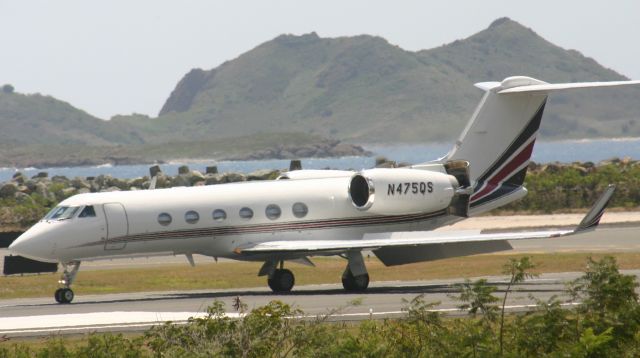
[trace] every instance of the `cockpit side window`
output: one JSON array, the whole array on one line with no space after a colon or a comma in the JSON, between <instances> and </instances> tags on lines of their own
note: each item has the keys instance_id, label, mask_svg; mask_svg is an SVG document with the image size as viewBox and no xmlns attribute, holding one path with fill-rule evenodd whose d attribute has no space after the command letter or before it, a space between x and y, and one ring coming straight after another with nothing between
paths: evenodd
<instances>
[{"instance_id":1,"label":"cockpit side window","mask_svg":"<svg viewBox=\"0 0 640 358\"><path fill-rule=\"evenodd\" d=\"M60 220L69 219L73 217L77 212L81 208L77 206L73 207L64 206L60 206L53 209L45 216L44 220Z\"/></svg>"},{"instance_id":2,"label":"cockpit side window","mask_svg":"<svg viewBox=\"0 0 640 358\"><path fill-rule=\"evenodd\" d=\"M80 218L95 217L96 217L96 214L93 206L89 205L90 206L85 206L83 210L80 213L78 217Z\"/></svg>"}]
</instances>

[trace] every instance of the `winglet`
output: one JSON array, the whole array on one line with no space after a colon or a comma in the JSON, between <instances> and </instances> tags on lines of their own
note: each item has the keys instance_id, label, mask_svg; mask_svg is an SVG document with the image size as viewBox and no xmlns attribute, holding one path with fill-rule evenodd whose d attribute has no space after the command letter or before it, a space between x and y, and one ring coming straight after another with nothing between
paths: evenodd
<instances>
[{"instance_id":1,"label":"winglet","mask_svg":"<svg viewBox=\"0 0 640 358\"><path fill-rule=\"evenodd\" d=\"M599 198L582 220L574 232L579 232L591 229L595 229L598 225L603 214L606 208L610 201L615 190L615 185L610 184L605 191Z\"/></svg>"}]
</instances>

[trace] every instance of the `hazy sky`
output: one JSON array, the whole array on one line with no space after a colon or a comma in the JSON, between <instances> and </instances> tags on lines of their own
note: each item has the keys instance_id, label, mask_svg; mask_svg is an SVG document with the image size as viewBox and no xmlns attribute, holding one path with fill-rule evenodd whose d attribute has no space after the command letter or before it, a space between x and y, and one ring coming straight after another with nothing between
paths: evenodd
<instances>
[{"instance_id":1,"label":"hazy sky","mask_svg":"<svg viewBox=\"0 0 640 358\"><path fill-rule=\"evenodd\" d=\"M19 92L49 94L104 119L116 114L142 113L155 116L181 77L193 67L211 69L283 33L300 34L316 31L322 37L349 36L359 34L379 35L407 50L427 49L468 36L485 28L496 18L507 16L523 24L557 45L574 49L631 78L640 79L640 1L542 0L531 2L511 1L353 1L339 0L305 1L296 0L278 1L198 1L120 0L100 1L78 0L37 1L23 0L0 0L0 85L11 82Z\"/></svg>"}]
</instances>

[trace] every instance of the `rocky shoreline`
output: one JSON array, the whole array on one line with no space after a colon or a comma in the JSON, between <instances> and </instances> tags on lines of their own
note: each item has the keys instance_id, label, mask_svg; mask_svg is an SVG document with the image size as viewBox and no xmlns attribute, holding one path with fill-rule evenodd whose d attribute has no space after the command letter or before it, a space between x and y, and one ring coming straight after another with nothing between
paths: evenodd
<instances>
[{"instance_id":1,"label":"rocky shoreline","mask_svg":"<svg viewBox=\"0 0 640 358\"><path fill-rule=\"evenodd\" d=\"M145 155L147 148L143 146L138 148L116 147L106 147L102 150L78 150L70 154L50 158L39 150L28 156L12 156L8 153L4 156L0 153L0 166L20 168L42 168L111 165L144 165L161 164L178 159L175 155ZM295 145L277 145L255 150L249 150L239 153L230 153L218 152L210 153L206 157L190 156L190 160L207 159L213 158L217 161L235 161L278 159L323 158L354 156L369 156L373 154L361 146L342 142L338 140L323 139L319 141Z\"/></svg>"},{"instance_id":2,"label":"rocky shoreline","mask_svg":"<svg viewBox=\"0 0 640 358\"><path fill-rule=\"evenodd\" d=\"M247 181L274 179L287 170L269 169L260 170L247 174L235 172L218 173L216 166L207 167L204 173L191 169L185 165L178 168L178 174L170 175L162 172L157 165L150 168L150 175L127 179L116 178L108 175L69 178L65 176L50 176L44 171L30 178L19 172L15 173L11 180L0 184L0 232L26 228L41 218L48 210L64 199L77 194L95 192L103 192L148 189L151 181L150 176L157 174L156 188L166 188L182 186L198 186ZM640 161L634 161L627 159L614 159L595 164L590 162L565 164L554 163L548 164L530 163L527 179L527 188L534 194L505 209L520 212L539 210L531 201L541 199L556 209L589 206L598 195L602 187L612 182L619 184L617 197L624 207L635 208L640 203L636 202L640 191L633 178L640 165ZM376 167L393 167L406 165L406 163L397 164L384 158L377 158ZM299 161L292 160L290 170L299 169ZM586 183L580 184L580 180L589 179Z\"/></svg>"}]
</instances>

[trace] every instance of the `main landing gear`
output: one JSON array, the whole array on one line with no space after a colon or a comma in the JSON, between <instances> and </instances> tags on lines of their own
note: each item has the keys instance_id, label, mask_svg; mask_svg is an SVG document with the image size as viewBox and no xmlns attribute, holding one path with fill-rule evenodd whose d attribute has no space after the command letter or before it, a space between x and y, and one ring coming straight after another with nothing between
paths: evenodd
<instances>
[{"instance_id":1,"label":"main landing gear","mask_svg":"<svg viewBox=\"0 0 640 358\"><path fill-rule=\"evenodd\" d=\"M364 291L368 288L369 282L369 276L364 261L363 257L360 251L350 251L341 256L349 261L342 276L342 283L345 290L352 292L359 292ZM274 293L283 293L290 292L296 282L293 273L289 270L284 268L284 263L282 260L278 261L265 261L257 276L268 276L268 285ZM302 264L314 266L308 258L305 257L295 260Z\"/></svg>"},{"instance_id":2,"label":"main landing gear","mask_svg":"<svg viewBox=\"0 0 640 358\"><path fill-rule=\"evenodd\" d=\"M58 282L64 286L56 290L54 296L56 302L63 304L71 303L74 298L74 292L70 287L74 280L79 269L80 265L80 261L74 261L67 263L62 263L64 270L61 278Z\"/></svg>"},{"instance_id":3,"label":"main landing gear","mask_svg":"<svg viewBox=\"0 0 640 358\"><path fill-rule=\"evenodd\" d=\"M355 292L360 291L364 291L368 288L369 282L369 276L364 261L363 257L360 251L350 251L345 254L348 263L342 276L342 283L345 290Z\"/></svg>"},{"instance_id":4,"label":"main landing gear","mask_svg":"<svg viewBox=\"0 0 640 358\"><path fill-rule=\"evenodd\" d=\"M281 293L290 292L293 287L295 283L295 278L292 272L288 269L284 269L284 265L283 261L279 261L279 268L276 268L277 264L275 261L265 262L265 263L260 271L259 276L268 275L268 284L274 293Z\"/></svg>"},{"instance_id":5,"label":"main landing gear","mask_svg":"<svg viewBox=\"0 0 640 358\"><path fill-rule=\"evenodd\" d=\"M359 291L364 291L368 288L369 282L369 277L368 273L363 274L356 276L350 271L349 267L347 267L344 272L342 278L342 282L343 286L346 291L352 291L356 292Z\"/></svg>"}]
</instances>

